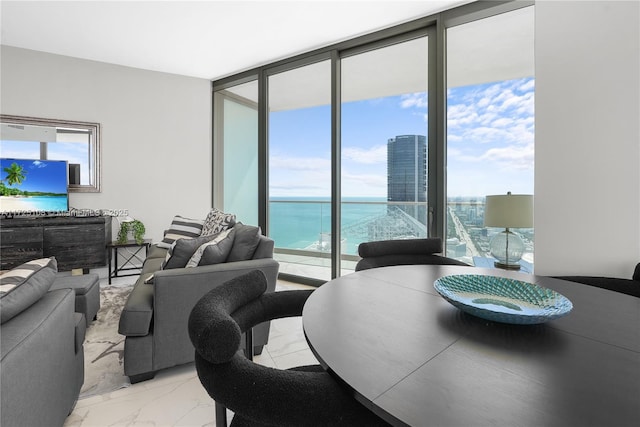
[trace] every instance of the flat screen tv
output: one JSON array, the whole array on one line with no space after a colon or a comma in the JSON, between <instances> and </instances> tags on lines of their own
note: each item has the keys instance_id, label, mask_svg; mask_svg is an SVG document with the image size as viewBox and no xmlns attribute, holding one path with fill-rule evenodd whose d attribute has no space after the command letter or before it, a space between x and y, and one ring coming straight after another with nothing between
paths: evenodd
<instances>
[{"instance_id":1,"label":"flat screen tv","mask_svg":"<svg viewBox=\"0 0 640 427\"><path fill-rule=\"evenodd\" d=\"M24 159L0 158L0 213L5 216L36 216L40 215L53 216L69 212L68 183L68 161Z\"/></svg>"}]
</instances>

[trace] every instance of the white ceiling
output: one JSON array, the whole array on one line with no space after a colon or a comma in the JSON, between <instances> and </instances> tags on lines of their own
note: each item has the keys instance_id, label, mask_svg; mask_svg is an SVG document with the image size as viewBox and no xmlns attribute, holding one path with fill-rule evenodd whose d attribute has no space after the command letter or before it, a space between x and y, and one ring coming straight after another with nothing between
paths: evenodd
<instances>
[{"instance_id":1,"label":"white ceiling","mask_svg":"<svg viewBox=\"0 0 640 427\"><path fill-rule=\"evenodd\" d=\"M532 7L526 7L508 13L500 14L447 29L447 88L457 87L534 76L534 12ZM347 57L342 60L341 69L342 89L341 98L342 102L427 92L427 43L425 37ZM274 111L330 104L330 68L329 60L273 75L269 79L269 109ZM258 95L257 80L227 89L237 95L256 102Z\"/></svg>"},{"instance_id":2,"label":"white ceiling","mask_svg":"<svg viewBox=\"0 0 640 427\"><path fill-rule=\"evenodd\" d=\"M7 1L0 2L1 44L6 45L145 69L209 79L216 79L351 38L471 2L467 0L421 0L398 1L364 0L333 1L325 0L272 1L268 0L196 1Z\"/></svg>"}]
</instances>

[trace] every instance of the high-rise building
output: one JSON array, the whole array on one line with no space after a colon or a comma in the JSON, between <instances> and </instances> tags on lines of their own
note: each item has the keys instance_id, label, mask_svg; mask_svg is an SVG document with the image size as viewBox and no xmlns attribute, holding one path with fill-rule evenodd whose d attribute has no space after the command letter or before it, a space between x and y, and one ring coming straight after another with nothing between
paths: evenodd
<instances>
[{"instance_id":1,"label":"high-rise building","mask_svg":"<svg viewBox=\"0 0 640 427\"><path fill-rule=\"evenodd\" d=\"M426 137L422 135L402 135L388 140L387 151L388 201L415 202L425 202L427 194L427 150Z\"/></svg>"},{"instance_id":2,"label":"high-rise building","mask_svg":"<svg viewBox=\"0 0 640 427\"><path fill-rule=\"evenodd\" d=\"M388 188L387 201L392 202L427 202L427 146L426 137L422 135L401 135L388 139L387 150L387 170ZM422 223L426 225L426 206L400 205L401 209Z\"/></svg>"}]
</instances>

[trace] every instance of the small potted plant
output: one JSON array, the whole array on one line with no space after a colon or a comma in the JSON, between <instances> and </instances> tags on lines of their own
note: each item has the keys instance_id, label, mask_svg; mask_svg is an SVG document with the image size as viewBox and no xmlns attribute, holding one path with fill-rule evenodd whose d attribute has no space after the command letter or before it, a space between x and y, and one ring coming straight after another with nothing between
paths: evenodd
<instances>
[{"instance_id":1,"label":"small potted plant","mask_svg":"<svg viewBox=\"0 0 640 427\"><path fill-rule=\"evenodd\" d=\"M140 245L144 242L144 235L146 231L144 224L140 221L134 219L134 220L120 223L120 229L118 233L117 243L123 244L127 242L130 231L131 232L136 243Z\"/></svg>"}]
</instances>

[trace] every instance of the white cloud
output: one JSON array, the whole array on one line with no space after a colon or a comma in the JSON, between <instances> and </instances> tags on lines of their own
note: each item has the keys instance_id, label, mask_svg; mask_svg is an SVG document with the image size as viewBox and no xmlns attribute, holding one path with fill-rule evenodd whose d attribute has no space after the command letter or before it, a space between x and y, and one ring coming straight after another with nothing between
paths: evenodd
<instances>
[{"instance_id":1,"label":"white cloud","mask_svg":"<svg viewBox=\"0 0 640 427\"><path fill-rule=\"evenodd\" d=\"M519 85L517 89L520 91L532 91L535 87L535 81L536 80L533 79L529 80L523 84Z\"/></svg>"},{"instance_id":2,"label":"white cloud","mask_svg":"<svg viewBox=\"0 0 640 427\"><path fill-rule=\"evenodd\" d=\"M386 174L382 175L375 174L353 173L345 170L342 174L342 195L346 197L358 196L381 197L386 197L387 193L387 179Z\"/></svg>"},{"instance_id":3,"label":"white cloud","mask_svg":"<svg viewBox=\"0 0 640 427\"><path fill-rule=\"evenodd\" d=\"M272 156L270 159L270 169L301 171L326 171L331 169L331 162L329 158L309 157L308 158L302 157L290 157Z\"/></svg>"},{"instance_id":4,"label":"white cloud","mask_svg":"<svg viewBox=\"0 0 640 427\"><path fill-rule=\"evenodd\" d=\"M528 144L524 146L512 146L500 148L492 148L486 151L478 160L499 163L503 168L513 170L532 170L534 162L534 149L533 144Z\"/></svg>"},{"instance_id":5,"label":"white cloud","mask_svg":"<svg viewBox=\"0 0 640 427\"><path fill-rule=\"evenodd\" d=\"M352 161L356 163L367 164L380 164L378 163L386 164L387 158L387 145L378 145L369 148L353 147L343 147L342 154L343 159Z\"/></svg>"},{"instance_id":6,"label":"white cloud","mask_svg":"<svg viewBox=\"0 0 640 427\"><path fill-rule=\"evenodd\" d=\"M47 164L42 162L38 160L36 160L32 162L33 167L38 168L43 168L47 167Z\"/></svg>"},{"instance_id":7,"label":"white cloud","mask_svg":"<svg viewBox=\"0 0 640 427\"><path fill-rule=\"evenodd\" d=\"M423 93L415 93L401 96L401 108L409 108L413 107L420 108L427 108L428 104L428 98L426 93L422 92Z\"/></svg>"}]
</instances>

